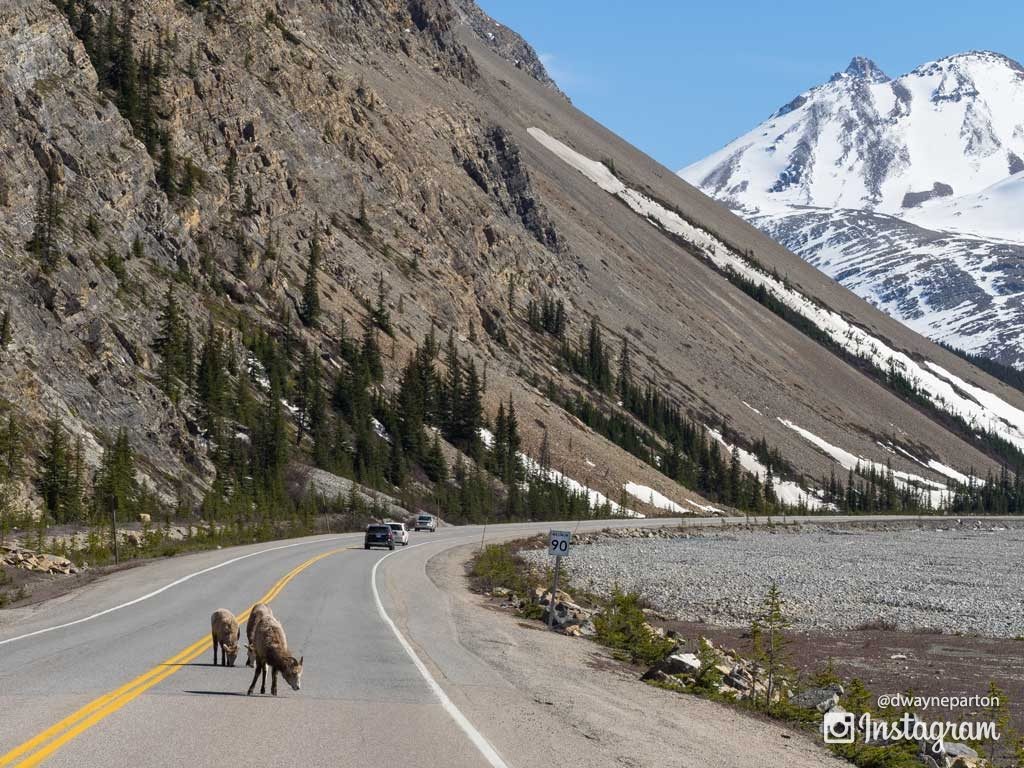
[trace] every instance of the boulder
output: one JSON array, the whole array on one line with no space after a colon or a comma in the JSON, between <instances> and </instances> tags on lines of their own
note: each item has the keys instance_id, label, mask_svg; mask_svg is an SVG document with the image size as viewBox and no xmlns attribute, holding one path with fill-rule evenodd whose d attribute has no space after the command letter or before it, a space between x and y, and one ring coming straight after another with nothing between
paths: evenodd
<instances>
[{"instance_id":1,"label":"boulder","mask_svg":"<svg viewBox=\"0 0 1024 768\"><path fill-rule=\"evenodd\" d=\"M694 675L701 669L701 663L698 657L692 653L674 653L653 665L641 678L645 680L658 679L662 673L669 676L676 675Z\"/></svg>"},{"instance_id":2,"label":"boulder","mask_svg":"<svg viewBox=\"0 0 1024 768\"><path fill-rule=\"evenodd\" d=\"M837 684L833 684L829 686L806 689L796 694L790 699L790 703L797 707L805 709L814 709L822 713L828 711L838 704L840 697L843 693L843 687Z\"/></svg>"}]
</instances>

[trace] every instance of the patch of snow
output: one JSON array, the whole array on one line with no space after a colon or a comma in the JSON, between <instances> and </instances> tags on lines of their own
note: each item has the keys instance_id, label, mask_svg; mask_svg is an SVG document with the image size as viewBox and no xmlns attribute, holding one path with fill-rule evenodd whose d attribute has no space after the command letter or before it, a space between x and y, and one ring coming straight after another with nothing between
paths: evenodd
<instances>
[{"instance_id":1,"label":"patch of snow","mask_svg":"<svg viewBox=\"0 0 1024 768\"><path fill-rule=\"evenodd\" d=\"M632 482L628 482L622 487L628 494L659 509L666 510L679 514L690 514L689 510L655 490L649 487Z\"/></svg>"},{"instance_id":2,"label":"patch of snow","mask_svg":"<svg viewBox=\"0 0 1024 768\"><path fill-rule=\"evenodd\" d=\"M608 498L599 492L584 485L572 478L552 468L543 470L538 462L524 452L519 452L519 456L526 471L543 477L552 482L564 484L570 491L585 493L592 508L599 509L607 505L613 515L631 518L645 518L645 515L634 510L624 507ZM486 447L490 448L494 442L494 434L483 427L479 432L481 440Z\"/></svg>"},{"instance_id":3,"label":"patch of snow","mask_svg":"<svg viewBox=\"0 0 1024 768\"><path fill-rule=\"evenodd\" d=\"M745 401L741 401L744 406L758 415L761 416L763 415L761 411Z\"/></svg>"},{"instance_id":4,"label":"patch of snow","mask_svg":"<svg viewBox=\"0 0 1024 768\"><path fill-rule=\"evenodd\" d=\"M930 507L937 508L950 498L945 484L914 474L898 470L893 470L888 466L854 454L830 443L817 435L797 425L791 421L778 417L780 423L796 432L809 442L834 459L843 469L869 471L873 468L877 473L886 474L891 472L896 485L913 489L921 492ZM924 466L928 465L915 459Z\"/></svg>"},{"instance_id":5,"label":"patch of snow","mask_svg":"<svg viewBox=\"0 0 1024 768\"><path fill-rule=\"evenodd\" d=\"M826 506L822 500L793 481L773 478L773 488L777 499L787 505L796 506L803 504L809 509L817 509ZM756 455L740 447L735 446L741 466L748 472L757 475L762 482L767 478L768 468L762 464ZM734 449L724 438L720 432L707 427L709 434L725 448L727 453L731 454Z\"/></svg>"}]
</instances>

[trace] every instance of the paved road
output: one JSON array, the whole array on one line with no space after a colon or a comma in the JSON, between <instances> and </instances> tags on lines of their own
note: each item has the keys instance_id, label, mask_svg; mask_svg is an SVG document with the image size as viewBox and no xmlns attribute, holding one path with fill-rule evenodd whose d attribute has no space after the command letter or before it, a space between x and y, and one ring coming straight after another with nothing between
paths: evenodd
<instances>
[{"instance_id":1,"label":"paved road","mask_svg":"<svg viewBox=\"0 0 1024 768\"><path fill-rule=\"evenodd\" d=\"M249 546L170 559L111 575L77 592L5 618L0 626L0 766L182 766L268 765L339 766L391 765L462 767L516 765L526 757L513 732L494 721L494 703L508 694L501 679L459 644L447 596L426 576L426 563L440 551L481 539L480 527L450 528L412 535L409 548L363 551L361 535L326 536ZM300 693L280 682L279 697L245 697L252 672L240 663L234 668L213 668L209 639L209 614L221 606L240 614L255 601L268 595L287 632L291 648L306 658ZM553 523L488 527L487 541L546 531ZM636 520L580 524L580 530L608 525L637 525ZM664 518L644 525L679 524Z\"/></svg>"}]
</instances>

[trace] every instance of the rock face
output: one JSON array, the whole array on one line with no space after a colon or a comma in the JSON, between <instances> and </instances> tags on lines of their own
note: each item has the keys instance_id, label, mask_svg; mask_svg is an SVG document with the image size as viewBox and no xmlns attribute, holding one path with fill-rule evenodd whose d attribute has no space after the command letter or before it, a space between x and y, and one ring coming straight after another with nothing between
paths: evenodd
<instances>
[{"instance_id":1,"label":"rock face","mask_svg":"<svg viewBox=\"0 0 1024 768\"><path fill-rule=\"evenodd\" d=\"M529 329L527 305L545 298L565 302L570 349L596 320L612 357L629 338L636 380L657 382L665 397L702 424L718 424L729 414L731 430L751 442L763 436L805 478L827 477L833 462L777 419L794 419L817 435L842 435L845 449L885 462L875 439L898 425L909 444L927 447L930 455L984 472L992 460L750 298L685 246L601 191L541 145L529 128L538 127L609 165L636 187L783 275L820 305L830 306L918 358L926 359L1024 409L1024 399L872 309L574 109L547 81L538 62L513 33L487 36L479 10L460 0L364 0L343 3L216 0L196 4L165 0L134 4L131 19L115 18L158 79L136 103L113 92L103 55L89 54L62 11L48 0L11 0L0 4L0 307L11 309L13 339L0 354L0 411L10 404L26 422L30 455L39 455L41 424L53 416L82 441L85 464L95 471L104 440L125 426L144 483L171 503L182 487L196 498L211 486L214 465L194 396L173 403L158 387L161 356L155 351L162 299L172 289L195 338L213 321L239 352L257 331L318 354L327 372L341 368L341 329L360 335L379 285L394 326L381 393L391 392L410 351L433 328L473 359L487 381L489 414L513 395L527 453L536 456L547 433L552 464L579 484L617 500L628 481L680 498L685 492L655 468L613 445L549 399L550 386L573 397L583 383L559 365L558 340ZM52 271L28 248L49 178L61 206ZM321 248L319 330L298 322L307 256L315 236ZM122 2L75 2L77 31L87 40ZM92 28L81 26L85 8L93 8ZM915 468L897 455L895 469ZM451 465L456 449L442 446Z\"/></svg>"},{"instance_id":2,"label":"rock face","mask_svg":"<svg viewBox=\"0 0 1024 768\"><path fill-rule=\"evenodd\" d=\"M1018 367L1024 366L1023 308L1018 293L1024 238L1017 213L1024 195L1024 124L1017 105L1024 99L1024 69L1017 62L991 52L970 52L926 64L894 80L861 56L827 82L800 95L759 126L711 156L680 171L680 175L742 214L764 231L866 299L922 334Z\"/></svg>"},{"instance_id":3,"label":"rock face","mask_svg":"<svg viewBox=\"0 0 1024 768\"><path fill-rule=\"evenodd\" d=\"M539 56L530 44L514 31L496 21L480 9L474 0L455 0L453 4L462 20L468 25L483 44L502 58L523 71L548 88L564 96L553 79L552 80Z\"/></svg>"}]
</instances>

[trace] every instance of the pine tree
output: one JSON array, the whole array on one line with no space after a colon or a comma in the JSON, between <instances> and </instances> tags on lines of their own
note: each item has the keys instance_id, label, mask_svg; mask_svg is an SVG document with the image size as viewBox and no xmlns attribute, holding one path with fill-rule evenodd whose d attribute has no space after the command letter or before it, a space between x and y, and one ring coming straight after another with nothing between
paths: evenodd
<instances>
[{"instance_id":1,"label":"pine tree","mask_svg":"<svg viewBox=\"0 0 1024 768\"><path fill-rule=\"evenodd\" d=\"M48 421L44 448L39 460L41 475L39 482L39 489L46 511L55 520L63 522L63 503L67 496L67 488L69 480L69 463L67 438L63 428L58 420L54 418Z\"/></svg>"},{"instance_id":2,"label":"pine tree","mask_svg":"<svg viewBox=\"0 0 1024 768\"><path fill-rule=\"evenodd\" d=\"M308 327L315 327L319 321L320 311L320 303L318 287L318 275L321 253L318 237L315 233L311 242L305 281L302 293L302 300L299 313L300 320Z\"/></svg>"},{"instance_id":3,"label":"pine tree","mask_svg":"<svg viewBox=\"0 0 1024 768\"><path fill-rule=\"evenodd\" d=\"M85 470L82 438L80 436L76 438L74 451L70 454L68 480L63 499L63 522L85 522L84 498L85 494Z\"/></svg>"},{"instance_id":4,"label":"pine tree","mask_svg":"<svg viewBox=\"0 0 1024 768\"><path fill-rule=\"evenodd\" d=\"M186 341L187 327L183 320L174 294L173 287L169 285L167 289L159 323L159 331L153 347L162 356L158 369L160 387L175 404L179 401L181 394L181 383L189 380L188 342Z\"/></svg>"},{"instance_id":5,"label":"pine tree","mask_svg":"<svg viewBox=\"0 0 1024 768\"><path fill-rule=\"evenodd\" d=\"M423 461L423 469L429 479L436 483L443 483L447 481L448 477L447 467L441 447L439 436L435 432L432 444Z\"/></svg>"},{"instance_id":6,"label":"pine tree","mask_svg":"<svg viewBox=\"0 0 1024 768\"><path fill-rule=\"evenodd\" d=\"M57 246L57 236L62 223L62 199L57 187L58 175L56 163L52 161L47 170L45 180L40 183L37 199L32 238L29 243L29 250L39 262L43 271L49 273L56 267L59 256Z\"/></svg>"},{"instance_id":7,"label":"pine tree","mask_svg":"<svg viewBox=\"0 0 1024 768\"><path fill-rule=\"evenodd\" d=\"M9 413L6 422L0 429L0 480L15 481L21 478L23 473L23 453L24 449L21 429L13 413Z\"/></svg>"},{"instance_id":8,"label":"pine tree","mask_svg":"<svg viewBox=\"0 0 1024 768\"><path fill-rule=\"evenodd\" d=\"M519 482L525 477L520 452L522 447L518 426L518 422L512 398L510 393L506 420L507 438L507 465L505 469L504 477L506 484L514 484Z\"/></svg>"},{"instance_id":9,"label":"pine tree","mask_svg":"<svg viewBox=\"0 0 1024 768\"><path fill-rule=\"evenodd\" d=\"M539 461L539 465L543 473L544 480L548 478L548 472L551 468L551 458L549 438L547 427L544 427L544 430L540 450Z\"/></svg>"},{"instance_id":10,"label":"pine tree","mask_svg":"<svg viewBox=\"0 0 1024 768\"><path fill-rule=\"evenodd\" d=\"M751 635L753 646L753 659L759 666L764 674L765 696L764 707L770 709L774 704L787 670L788 654L788 640L785 635L785 630L791 625L784 612L784 603L778 586L773 580L762 602L761 609L751 626Z\"/></svg>"},{"instance_id":11,"label":"pine tree","mask_svg":"<svg viewBox=\"0 0 1024 768\"><path fill-rule=\"evenodd\" d=\"M210 435L217 439L220 432L219 424L227 412L228 388L229 383L226 367L224 344L220 333L211 321L201 350L198 368L196 375L196 393L203 424Z\"/></svg>"},{"instance_id":12,"label":"pine tree","mask_svg":"<svg viewBox=\"0 0 1024 768\"><path fill-rule=\"evenodd\" d=\"M184 161L184 166L181 172L181 178L179 187L179 191L182 196L188 198L194 194L199 175L199 170L196 166L191 157L186 157Z\"/></svg>"},{"instance_id":13,"label":"pine tree","mask_svg":"<svg viewBox=\"0 0 1024 768\"><path fill-rule=\"evenodd\" d=\"M9 309L5 309L0 317L0 351L6 351L12 340L13 333L11 315Z\"/></svg>"},{"instance_id":14,"label":"pine tree","mask_svg":"<svg viewBox=\"0 0 1024 768\"><path fill-rule=\"evenodd\" d=\"M256 212L256 208L253 191L250 184L246 183L245 188L244 201L243 206L242 215L246 217L252 217Z\"/></svg>"},{"instance_id":15,"label":"pine tree","mask_svg":"<svg viewBox=\"0 0 1024 768\"><path fill-rule=\"evenodd\" d=\"M169 130L163 130L160 135L160 158L157 170L157 182L170 200L177 194L176 172L176 163L172 138Z\"/></svg>"},{"instance_id":16,"label":"pine tree","mask_svg":"<svg viewBox=\"0 0 1024 768\"><path fill-rule=\"evenodd\" d=\"M229 153L225 168L225 176L228 183L229 189L233 189L236 181L238 168L238 160L237 153L234 147L230 147Z\"/></svg>"},{"instance_id":17,"label":"pine tree","mask_svg":"<svg viewBox=\"0 0 1024 768\"><path fill-rule=\"evenodd\" d=\"M377 336L376 327L371 323L367 323L364 332L363 341L360 354L361 360L372 381L379 382L383 380L383 366Z\"/></svg>"},{"instance_id":18,"label":"pine tree","mask_svg":"<svg viewBox=\"0 0 1024 768\"><path fill-rule=\"evenodd\" d=\"M103 521L113 516L122 521L127 520L134 510L139 490L135 475L134 455L129 442L126 430L122 428L113 442L106 445L95 485L94 500L97 513Z\"/></svg>"},{"instance_id":19,"label":"pine tree","mask_svg":"<svg viewBox=\"0 0 1024 768\"><path fill-rule=\"evenodd\" d=\"M617 393L624 404L629 401L632 388L632 366L628 339L624 337L622 343L622 348L620 353L618 374L617 381Z\"/></svg>"},{"instance_id":20,"label":"pine tree","mask_svg":"<svg viewBox=\"0 0 1024 768\"><path fill-rule=\"evenodd\" d=\"M386 300L386 290L383 275L381 274L378 281L377 301L372 313L374 323L378 326L382 332L390 336L393 332L392 330L390 313L387 307Z\"/></svg>"}]
</instances>

